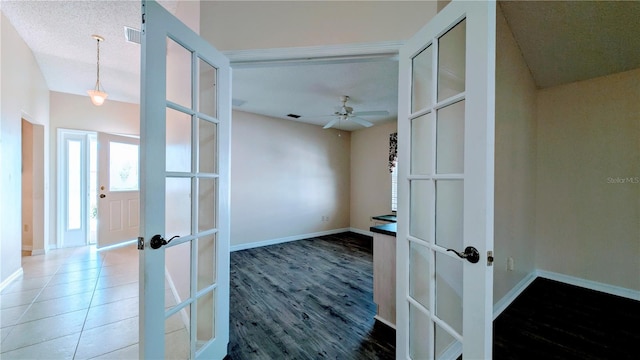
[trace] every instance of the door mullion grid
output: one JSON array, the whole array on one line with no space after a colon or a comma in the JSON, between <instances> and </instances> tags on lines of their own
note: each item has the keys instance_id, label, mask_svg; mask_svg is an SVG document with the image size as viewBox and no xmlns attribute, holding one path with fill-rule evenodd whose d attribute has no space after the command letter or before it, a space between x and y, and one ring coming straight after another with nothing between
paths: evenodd
<instances>
[{"instance_id":1,"label":"door mullion grid","mask_svg":"<svg viewBox=\"0 0 640 360\"><path fill-rule=\"evenodd\" d=\"M196 113L194 110L184 106L176 103L169 100L166 100L166 107L192 116Z\"/></svg>"},{"instance_id":2,"label":"door mullion grid","mask_svg":"<svg viewBox=\"0 0 640 360\"><path fill-rule=\"evenodd\" d=\"M436 184L434 180L430 180L431 201L429 205L430 208L429 213L429 218L428 220L431 226L431 230L429 233L428 245L429 263L429 272L430 276L427 280L429 284L428 286L429 290L429 307L431 314L429 317L430 336L428 340L429 346L429 352L434 359L435 355L435 328L434 317L436 313L436 303L435 299L436 295L436 258L434 249L436 238L435 221L436 199L435 200L436 193ZM435 167L435 164L431 165Z\"/></svg>"},{"instance_id":3,"label":"door mullion grid","mask_svg":"<svg viewBox=\"0 0 640 360\"><path fill-rule=\"evenodd\" d=\"M191 50L191 95L192 102L191 106L193 112L191 116L191 171L193 175L191 178L192 191L191 198L192 207L191 224L191 232L195 237L191 242L190 262L191 266L190 273L190 296L192 299L190 329L189 333L190 341L190 358L194 360L196 351L197 323L198 314L197 307L197 285L198 253L198 238L197 238L199 215L199 187L198 174L199 147L198 116L197 112L199 99L198 92L198 71L197 54Z\"/></svg>"},{"instance_id":4,"label":"door mullion grid","mask_svg":"<svg viewBox=\"0 0 640 360\"><path fill-rule=\"evenodd\" d=\"M435 103L434 107L434 111L439 110L456 103L460 101L465 100L466 96L466 92L464 91L447 98L437 103Z\"/></svg>"},{"instance_id":5,"label":"door mullion grid","mask_svg":"<svg viewBox=\"0 0 640 360\"><path fill-rule=\"evenodd\" d=\"M434 320L436 312L436 257L433 248L436 242L436 193L436 180L432 178L430 181L431 201L429 205L429 222L431 226L431 230L429 233L429 272L430 276L428 280L429 284L429 306L431 313L429 317L430 335L428 341L428 347L430 356L435 359L435 338L436 326ZM429 156L431 157L430 164L431 165L430 174L436 175L437 163L437 110L434 106L437 104L438 92L438 65L439 43L437 38L431 39L432 53L432 63L431 102L431 109L429 125L431 130L430 149Z\"/></svg>"},{"instance_id":6,"label":"door mullion grid","mask_svg":"<svg viewBox=\"0 0 640 360\"><path fill-rule=\"evenodd\" d=\"M231 113L226 118L221 112L221 107L223 95L221 91L216 90L214 95L215 97L215 113L213 115L216 126L215 139L214 173L218 175L223 173L221 158L223 151L221 139L223 133L223 129L230 125L231 117ZM222 269L224 265L229 269L229 262L221 261L220 256L215 255L215 275L212 286L212 295L214 306L212 325L212 331L214 338L217 338L222 326L227 326L227 323L220 324L223 317L218 304L223 303L224 288L219 288L220 280L219 276L223 273ZM215 254L221 254L221 238L217 230L223 226L221 219L223 212L223 208L221 199L224 199L222 195L222 182L225 180L217 175L214 189L215 197L215 202L214 206L215 210L214 228L216 229L216 233L214 247ZM224 80L227 76L215 59L209 59L205 58L206 62L214 68L215 76L215 87L220 88L219 84L224 84ZM223 117L227 122L225 125L221 120ZM227 161L226 169L230 168ZM231 181L229 176L226 181ZM230 196L226 198L230 201ZM227 280L229 284L231 280Z\"/></svg>"},{"instance_id":7,"label":"door mullion grid","mask_svg":"<svg viewBox=\"0 0 640 360\"><path fill-rule=\"evenodd\" d=\"M171 308L165 311L165 321L170 318L170 317L183 310L188 306L193 303L193 300L194 299L190 298L185 300Z\"/></svg>"}]
</instances>

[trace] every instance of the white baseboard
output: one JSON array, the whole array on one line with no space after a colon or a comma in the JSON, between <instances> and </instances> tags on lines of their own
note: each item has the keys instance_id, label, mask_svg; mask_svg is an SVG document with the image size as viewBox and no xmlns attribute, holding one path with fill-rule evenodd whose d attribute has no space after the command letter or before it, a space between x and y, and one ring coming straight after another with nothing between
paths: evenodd
<instances>
[{"instance_id":1,"label":"white baseboard","mask_svg":"<svg viewBox=\"0 0 640 360\"><path fill-rule=\"evenodd\" d=\"M376 314L374 317L375 320L380 322L393 329L396 330L396 325L392 323Z\"/></svg>"},{"instance_id":2,"label":"white baseboard","mask_svg":"<svg viewBox=\"0 0 640 360\"><path fill-rule=\"evenodd\" d=\"M34 250L32 245L23 245L22 247L22 251L29 251L32 257L33 256L46 254L46 251L43 249L36 249Z\"/></svg>"},{"instance_id":3,"label":"white baseboard","mask_svg":"<svg viewBox=\"0 0 640 360\"><path fill-rule=\"evenodd\" d=\"M535 272L534 272L527 275L506 294L498 301L494 303L493 312L493 319L495 320L526 288L535 280L536 276Z\"/></svg>"},{"instance_id":4,"label":"white baseboard","mask_svg":"<svg viewBox=\"0 0 640 360\"><path fill-rule=\"evenodd\" d=\"M18 278L23 275L23 268L21 267L17 270L6 279L0 283L0 292L11 283Z\"/></svg>"},{"instance_id":5,"label":"white baseboard","mask_svg":"<svg viewBox=\"0 0 640 360\"><path fill-rule=\"evenodd\" d=\"M640 291L630 289L617 286L584 279L562 274L541 270L536 270L536 276L569 284L589 289L623 297L635 300L640 301Z\"/></svg>"},{"instance_id":6,"label":"white baseboard","mask_svg":"<svg viewBox=\"0 0 640 360\"><path fill-rule=\"evenodd\" d=\"M373 234L371 231L367 231L356 228L351 227L348 231L356 233L363 235L370 236L371 236L372 238Z\"/></svg>"},{"instance_id":7,"label":"white baseboard","mask_svg":"<svg viewBox=\"0 0 640 360\"><path fill-rule=\"evenodd\" d=\"M339 229L336 229L319 232L298 235L281 238L267 240L248 243L243 244L233 245L229 248L231 252L266 246L284 243L294 241L306 239L316 237L341 233L345 232L350 231L350 228L343 228Z\"/></svg>"}]
</instances>

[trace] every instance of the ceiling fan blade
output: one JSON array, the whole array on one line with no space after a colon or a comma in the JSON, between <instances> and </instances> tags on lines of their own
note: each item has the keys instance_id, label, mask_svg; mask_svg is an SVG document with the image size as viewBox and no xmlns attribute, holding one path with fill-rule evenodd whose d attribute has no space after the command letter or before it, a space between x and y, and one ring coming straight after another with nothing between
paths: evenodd
<instances>
[{"instance_id":1,"label":"ceiling fan blade","mask_svg":"<svg viewBox=\"0 0 640 360\"><path fill-rule=\"evenodd\" d=\"M358 117L350 117L350 120L354 121L354 122L359 124L365 127L369 127L373 126L373 123Z\"/></svg>"},{"instance_id":2,"label":"ceiling fan blade","mask_svg":"<svg viewBox=\"0 0 640 360\"><path fill-rule=\"evenodd\" d=\"M333 120L326 124L323 128L323 129L327 129L331 127L338 122L339 119L337 118Z\"/></svg>"},{"instance_id":3,"label":"ceiling fan blade","mask_svg":"<svg viewBox=\"0 0 640 360\"><path fill-rule=\"evenodd\" d=\"M369 111L355 112L351 114L354 116L369 116L380 115L380 116L384 115L388 115L390 113L387 111L382 110L380 111Z\"/></svg>"}]
</instances>

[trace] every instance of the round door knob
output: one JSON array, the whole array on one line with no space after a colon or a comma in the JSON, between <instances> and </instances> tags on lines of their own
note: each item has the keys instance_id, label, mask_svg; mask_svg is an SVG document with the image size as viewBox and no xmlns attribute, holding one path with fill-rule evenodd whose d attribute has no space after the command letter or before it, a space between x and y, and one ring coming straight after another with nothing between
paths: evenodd
<instances>
[{"instance_id":1,"label":"round door knob","mask_svg":"<svg viewBox=\"0 0 640 360\"><path fill-rule=\"evenodd\" d=\"M100 198L104 198L107 196L104 194L100 194L99 196Z\"/></svg>"}]
</instances>

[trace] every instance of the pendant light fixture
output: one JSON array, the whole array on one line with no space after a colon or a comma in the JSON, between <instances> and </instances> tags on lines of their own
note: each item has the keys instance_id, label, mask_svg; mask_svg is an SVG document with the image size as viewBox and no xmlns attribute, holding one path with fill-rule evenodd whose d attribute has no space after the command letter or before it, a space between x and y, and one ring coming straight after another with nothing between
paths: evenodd
<instances>
[{"instance_id":1,"label":"pendant light fixture","mask_svg":"<svg viewBox=\"0 0 640 360\"><path fill-rule=\"evenodd\" d=\"M92 35L92 38L97 41L97 78L95 88L91 90L87 90L93 104L99 106L103 104L108 96L108 94L102 90L100 82L100 42L105 40L104 38L98 35Z\"/></svg>"}]
</instances>

